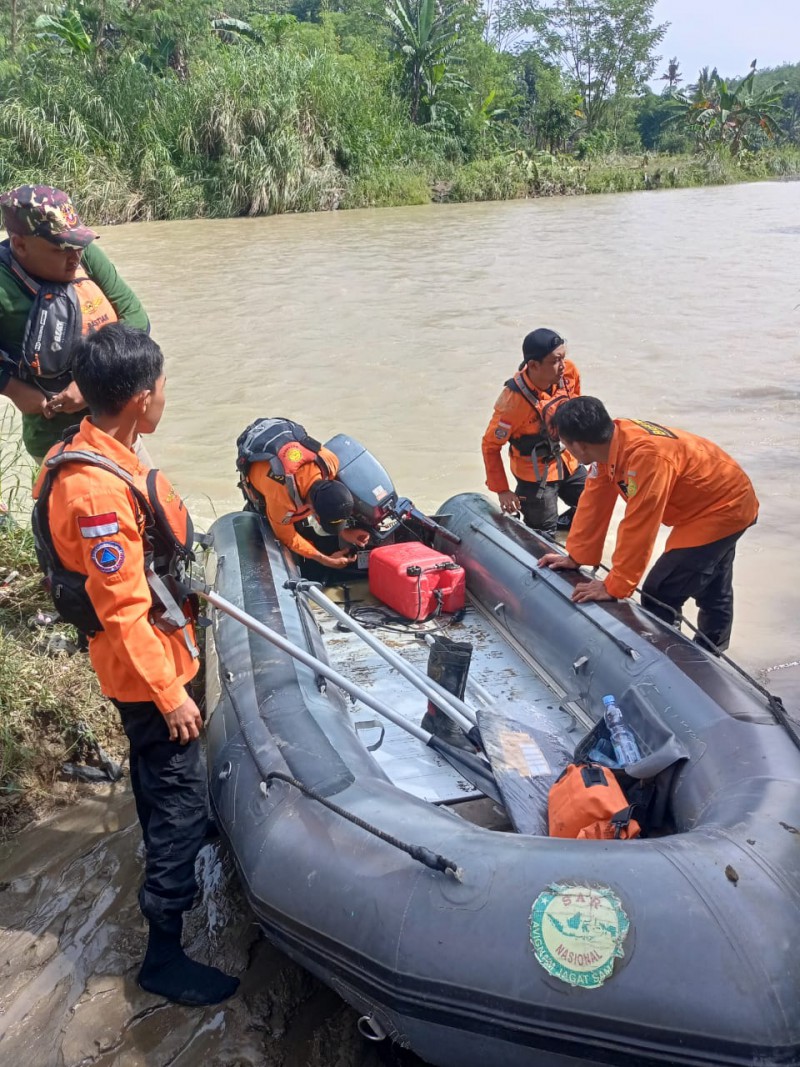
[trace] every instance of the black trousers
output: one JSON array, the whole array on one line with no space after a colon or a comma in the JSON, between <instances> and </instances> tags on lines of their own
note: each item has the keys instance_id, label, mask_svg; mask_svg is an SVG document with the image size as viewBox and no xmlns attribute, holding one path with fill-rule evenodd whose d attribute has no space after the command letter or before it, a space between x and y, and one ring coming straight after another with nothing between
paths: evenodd
<instances>
[{"instance_id":1,"label":"black trousers","mask_svg":"<svg viewBox=\"0 0 800 1067\"><path fill-rule=\"evenodd\" d=\"M724 651L729 645L733 619L733 598L732 575L736 545L743 531L705 545L667 551L656 561L643 584L641 602L643 606L665 621L673 623L688 599L694 599L698 607L698 629L719 649ZM651 598L659 601L667 607L654 603ZM708 648L707 644L700 638L699 643Z\"/></svg>"},{"instance_id":2,"label":"black trousers","mask_svg":"<svg viewBox=\"0 0 800 1067\"><path fill-rule=\"evenodd\" d=\"M520 498L523 520L527 526L547 534L554 534L557 528L558 512L557 506L559 498L570 507L576 506L585 485L588 470L580 464L573 474L559 481L548 482L544 488L537 483L518 480L515 491Z\"/></svg>"},{"instance_id":3,"label":"black trousers","mask_svg":"<svg viewBox=\"0 0 800 1067\"><path fill-rule=\"evenodd\" d=\"M196 893L195 860L206 836L208 821L207 781L200 741L194 740L185 745L169 740L169 732L163 716L153 702L126 703L115 700L130 747L130 777L146 849L145 878L139 893L140 908L148 920L159 923L182 913L191 907Z\"/></svg>"}]
</instances>

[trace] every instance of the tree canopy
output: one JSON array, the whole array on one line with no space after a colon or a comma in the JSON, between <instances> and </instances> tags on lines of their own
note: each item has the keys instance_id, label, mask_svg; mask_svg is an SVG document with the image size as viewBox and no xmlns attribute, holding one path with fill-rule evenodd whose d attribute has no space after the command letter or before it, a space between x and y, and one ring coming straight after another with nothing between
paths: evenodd
<instances>
[{"instance_id":1,"label":"tree canopy","mask_svg":"<svg viewBox=\"0 0 800 1067\"><path fill-rule=\"evenodd\" d=\"M655 0L491 0L486 8L474 0L229 0L71 0L10 0L0 11L0 186L44 178L87 190L91 201L115 218L251 212L401 199L422 200L447 187L453 195L513 195L530 188L554 189L575 179L572 163L647 151L694 153L699 159L723 152L743 166L752 155L800 143L800 64L724 78L711 63L692 80L676 55L665 61L658 51L667 26L655 20ZM466 168L463 191L455 168ZM648 87L653 80L664 83L660 94Z\"/></svg>"}]
</instances>

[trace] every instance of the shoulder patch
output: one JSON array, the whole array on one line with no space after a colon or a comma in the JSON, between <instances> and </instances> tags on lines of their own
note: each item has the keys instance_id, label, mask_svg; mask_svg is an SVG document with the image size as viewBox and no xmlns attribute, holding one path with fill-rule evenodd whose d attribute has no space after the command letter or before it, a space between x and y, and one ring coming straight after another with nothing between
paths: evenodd
<instances>
[{"instance_id":1,"label":"shoulder patch","mask_svg":"<svg viewBox=\"0 0 800 1067\"><path fill-rule=\"evenodd\" d=\"M494 433L495 438L503 442L508 436L511 429L511 424L506 422L500 421Z\"/></svg>"},{"instance_id":2,"label":"shoulder patch","mask_svg":"<svg viewBox=\"0 0 800 1067\"><path fill-rule=\"evenodd\" d=\"M653 422L645 420L628 420L644 430L652 436L663 437L677 439L677 435L667 428Z\"/></svg>"},{"instance_id":3,"label":"shoulder patch","mask_svg":"<svg viewBox=\"0 0 800 1067\"><path fill-rule=\"evenodd\" d=\"M77 517L77 521L82 538L106 537L119 532L119 522L116 512L109 512L98 515Z\"/></svg>"},{"instance_id":4,"label":"shoulder patch","mask_svg":"<svg viewBox=\"0 0 800 1067\"><path fill-rule=\"evenodd\" d=\"M102 573L109 574L116 573L122 567L125 557L124 549L119 542L103 540L93 547L90 556L92 562Z\"/></svg>"}]
</instances>

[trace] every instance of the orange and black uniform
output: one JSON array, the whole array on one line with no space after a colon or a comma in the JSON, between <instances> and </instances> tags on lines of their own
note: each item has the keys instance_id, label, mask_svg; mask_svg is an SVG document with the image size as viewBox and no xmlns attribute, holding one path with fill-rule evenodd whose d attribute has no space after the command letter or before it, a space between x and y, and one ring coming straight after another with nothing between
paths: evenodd
<instances>
[{"instance_id":1,"label":"orange and black uniform","mask_svg":"<svg viewBox=\"0 0 800 1067\"><path fill-rule=\"evenodd\" d=\"M327 558L327 554L316 547L310 538L314 533L307 523L314 511L307 502L311 488L316 482L325 477L317 459L317 455L327 470L329 479L335 478L339 468L339 462L335 454L323 446L315 456L308 452L308 457L293 469L294 483L298 500L294 500L286 484L269 477L270 464L266 461L258 461L251 464L246 477L254 488L264 499L266 516L275 535L285 546L298 555L317 562Z\"/></svg>"},{"instance_id":2,"label":"orange and black uniform","mask_svg":"<svg viewBox=\"0 0 800 1067\"><path fill-rule=\"evenodd\" d=\"M580 564L598 565L616 500L621 496L627 503L619 528L610 572L603 583L612 597L627 598L638 585L649 560L661 524L673 527L664 552L651 570L643 587L642 604L669 622L690 597L698 602L698 628L720 649L728 647L733 617L732 569L737 539L758 519L758 501L749 478L735 460L714 443L692 434L645 421L616 419L608 461L591 470L566 543L567 552ZM669 606L666 610L653 602L652 597Z\"/></svg>"},{"instance_id":3,"label":"orange and black uniform","mask_svg":"<svg viewBox=\"0 0 800 1067\"><path fill-rule=\"evenodd\" d=\"M502 456L504 445L509 444L511 469L517 480L515 490L521 501L523 518L528 526L551 534L556 529L558 497L571 507L576 505L584 486L586 471L568 451L559 449L558 439L552 427L552 418L561 403L580 394L580 375L574 364L567 359L561 380L547 390L538 390L532 383L525 367L507 381L495 404L493 414L481 441L487 488L496 493L507 491L509 486Z\"/></svg>"},{"instance_id":4,"label":"orange and black uniform","mask_svg":"<svg viewBox=\"0 0 800 1067\"><path fill-rule=\"evenodd\" d=\"M130 775L147 851L145 879L139 901L146 918L158 922L191 908L196 888L193 865L208 828L207 790L199 740L184 745L171 741L163 715L176 709L187 698L186 686L197 672L193 626L166 634L149 621L153 602L145 573L144 517L127 484L119 476L85 463L73 462L56 471L48 505L49 533L62 566L86 577L86 591L103 629L89 637L89 655L103 692L118 707L130 747ZM133 452L92 424L87 417L65 449L96 452L131 474L137 487L144 489L148 471ZM186 510L171 485L159 474L159 500L179 520ZM42 473L33 492L37 497L43 481ZM48 455L61 450L58 444Z\"/></svg>"}]
</instances>

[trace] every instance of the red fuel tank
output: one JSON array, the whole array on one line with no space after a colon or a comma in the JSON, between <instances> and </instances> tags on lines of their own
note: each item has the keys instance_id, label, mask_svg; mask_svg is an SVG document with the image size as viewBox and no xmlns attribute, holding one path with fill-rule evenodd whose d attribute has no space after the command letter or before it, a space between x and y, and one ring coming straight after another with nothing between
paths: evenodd
<instances>
[{"instance_id":1,"label":"red fuel tank","mask_svg":"<svg viewBox=\"0 0 800 1067\"><path fill-rule=\"evenodd\" d=\"M368 574L370 592L378 599L408 619L419 621L434 613L441 602L441 612L456 612L465 606L465 572L453 559L418 542L408 542L374 548L370 553Z\"/></svg>"}]
</instances>

